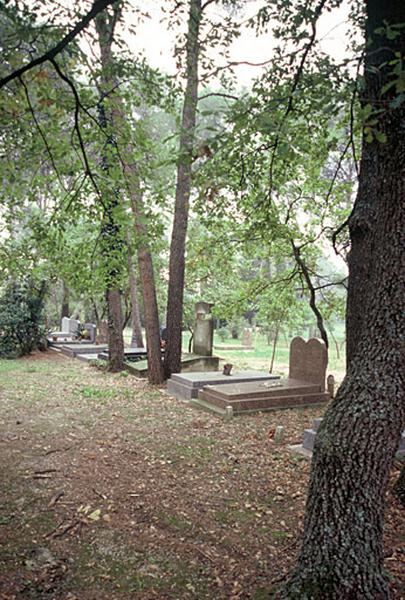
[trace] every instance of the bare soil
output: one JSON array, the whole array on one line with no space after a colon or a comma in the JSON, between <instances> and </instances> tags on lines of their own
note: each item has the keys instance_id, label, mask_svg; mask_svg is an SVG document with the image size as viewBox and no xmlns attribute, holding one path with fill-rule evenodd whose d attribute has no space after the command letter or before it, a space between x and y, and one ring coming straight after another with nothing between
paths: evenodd
<instances>
[{"instance_id":1,"label":"bare soil","mask_svg":"<svg viewBox=\"0 0 405 600\"><path fill-rule=\"evenodd\" d=\"M1 490L0 505L0 600L109 600L122 599L263 600L283 582L295 559L299 545L310 461L290 452L287 445L301 442L303 430L323 411L319 409L290 410L239 417L228 423L212 415L201 412L134 377L102 372L81 362L49 352L14 361L0 361ZM405 598L405 515L389 490L385 537L386 565L391 577L393 599ZM276 445L272 439L276 425L284 425L286 433L284 443ZM392 471L392 484L399 472L399 464Z\"/></svg>"}]
</instances>

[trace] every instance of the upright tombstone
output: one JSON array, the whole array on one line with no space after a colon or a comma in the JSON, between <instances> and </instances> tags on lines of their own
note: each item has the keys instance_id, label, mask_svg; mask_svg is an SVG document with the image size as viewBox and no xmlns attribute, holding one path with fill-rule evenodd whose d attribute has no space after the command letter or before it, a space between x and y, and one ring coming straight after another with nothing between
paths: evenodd
<instances>
[{"instance_id":1,"label":"upright tombstone","mask_svg":"<svg viewBox=\"0 0 405 600\"><path fill-rule=\"evenodd\" d=\"M80 324L79 320L66 317L63 317L61 321L61 332L63 333L75 335L77 332Z\"/></svg>"},{"instance_id":2,"label":"upright tombstone","mask_svg":"<svg viewBox=\"0 0 405 600\"><path fill-rule=\"evenodd\" d=\"M213 352L213 317L211 313L212 303L201 301L196 303L195 307L196 313L196 322L194 331L193 346L193 353L202 356L212 356Z\"/></svg>"},{"instance_id":3,"label":"upright tombstone","mask_svg":"<svg viewBox=\"0 0 405 600\"><path fill-rule=\"evenodd\" d=\"M90 343L95 343L96 339L96 325L92 323L84 323L84 328L88 333L88 339Z\"/></svg>"},{"instance_id":4,"label":"upright tombstone","mask_svg":"<svg viewBox=\"0 0 405 600\"><path fill-rule=\"evenodd\" d=\"M253 348L253 334L251 329L247 328L245 328L242 333L242 346L243 346L250 349Z\"/></svg>"},{"instance_id":5,"label":"upright tombstone","mask_svg":"<svg viewBox=\"0 0 405 600\"><path fill-rule=\"evenodd\" d=\"M326 372L328 360L326 344L318 338L312 338L307 341L300 337L295 337L292 341L290 346L289 367L289 378L321 385L320 390L324 393L326 386Z\"/></svg>"}]
</instances>

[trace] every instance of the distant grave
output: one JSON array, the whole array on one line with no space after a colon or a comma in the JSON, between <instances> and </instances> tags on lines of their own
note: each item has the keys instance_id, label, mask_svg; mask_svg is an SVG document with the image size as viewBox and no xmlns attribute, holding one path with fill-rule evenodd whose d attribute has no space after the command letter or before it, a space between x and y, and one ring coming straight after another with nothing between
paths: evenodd
<instances>
[{"instance_id":1,"label":"distant grave","mask_svg":"<svg viewBox=\"0 0 405 600\"><path fill-rule=\"evenodd\" d=\"M241 341L243 347L249 349L253 349L253 333L251 329L245 328L242 333Z\"/></svg>"},{"instance_id":2,"label":"distant grave","mask_svg":"<svg viewBox=\"0 0 405 600\"><path fill-rule=\"evenodd\" d=\"M327 350L323 341L314 338L306 342L301 337L297 337L292 340L290 347L289 378L276 381L256 381L238 382L234 380L230 383L223 385L212 384L203 386L199 392L197 398L191 401L195 404L221 414L238 414L248 412L274 410L279 409L322 405L330 399L329 393L325 391L326 385Z\"/></svg>"},{"instance_id":3,"label":"distant grave","mask_svg":"<svg viewBox=\"0 0 405 600\"><path fill-rule=\"evenodd\" d=\"M207 302L201 301L196 303L195 307L196 317L193 340L193 354L201 356L212 356L213 352L213 317L211 311L213 304Z\"/></svg>"}]
</instances>

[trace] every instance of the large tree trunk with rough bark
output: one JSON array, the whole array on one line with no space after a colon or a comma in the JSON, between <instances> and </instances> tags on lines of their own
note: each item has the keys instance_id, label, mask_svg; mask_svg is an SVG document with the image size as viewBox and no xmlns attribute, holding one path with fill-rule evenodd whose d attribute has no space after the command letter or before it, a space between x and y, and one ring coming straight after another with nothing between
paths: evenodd
<instances>
[{"instance_id":1,"label":"large tree trunk with rough bark","mask_svg":"<svg viewBox=\"0 0 405 600\"><path fill-rule=\"evenodd\" d=\"M124 369L124 357L123 324L120 287L121 261L124 246L120 227L116 220L115 214L120 201L119 194L115 184L109 182L107 186L103 186L101 190L104 211L101 240L101 250L106 278L106 296L108 319L109 369L114 372ZM101 64L100 86L101 98L99 104L99 123L106 136L105 146L102 159L102 168L107 177L113 167L112 161L118 161L115 138L113 133L114 127L112 106L108 106L103 94L110 91L113 81L113 64L112 45L114 37L114 30L120 10L120 3L116 3L110 15L107 8L96 16L95 23L100 50Z\"/></svg>"},{"instance_id":2,"label":"large tree trunk with rough bark","mask_svg":"<svg viewBox=\"0 0 405 600\"><path fill-rule=\"evenodd\" d=\"M360 185L351 221L351 231L353 247L350 263L348 333L351 337L347 375L324 419L316 437L305 520L303 542L296 568L282 594L284 598L302 600L385 600L390 598L389 585L383 569L383 544L384 500L389 472L405 420L405 322L403 315L405 292L405 137L402 129L405 119L405 104L391 104L396 95L395 85L385 92L381 89L395 78L392 61L396 52L405 53L405 33L403 29L392 39L382 33L387 26L405 22L405 3L401 0L367 0L367 43L365 65L366 71L364 101L379 111L375 116L378 120L377 129L388 138L364 143Z\"/></svg>"},{"instance_id":3,"label":"large tree trunk with rough bark","mask_svg":"<svg viewBox=\"0 0 405 600\"><path fill-rule=\"evenodd\" d=\"M184 100L182 117L177 174L175 209L170 251L168 299L166 322L168 339L165 354L165 377L170 377L171 373L180 372L181 366L182 331L185 259L185 249L188 219L193 153L198 93L199 30L202 12L201 5L201 0L190 0L190 9L187 42L187 82Z\"/></svg>"}]
</instances>

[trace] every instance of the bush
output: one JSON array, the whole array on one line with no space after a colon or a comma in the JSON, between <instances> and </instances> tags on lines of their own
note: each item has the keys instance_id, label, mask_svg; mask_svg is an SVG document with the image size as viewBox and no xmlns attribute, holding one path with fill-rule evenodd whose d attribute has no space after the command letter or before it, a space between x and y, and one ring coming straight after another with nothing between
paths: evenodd
<instances>
[{"instance_id":1,"label":"bush","mask_svg":"<svg viewBox=\"0 0 405 600\"><path fill-rule=\"evenodd\" d=\"M217 335L221 341L221 342L225 342L226 338L227 340L229 336L229 332L227 328L221 328L216 331Z\"/></svg>"},{"instance_id":2,"label":"bush","mask_svg":"<svg viewBox=\"0 0 405 600\"><path fill-rule=\"evenodd\" d=\"M9 284L0 298L0 357L7 358L13 358L25 355L36 349L43 339L45 334L45 328L43 322L43 311L45 291L45 285L41 284L39 288L35 287L32 281L18 283L14 282Z\"/></svg>"}]
</instances>

